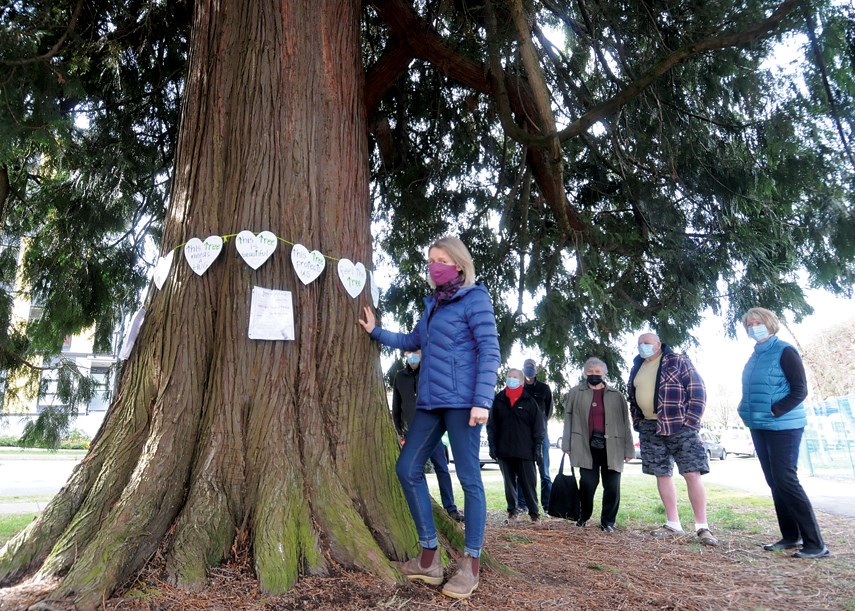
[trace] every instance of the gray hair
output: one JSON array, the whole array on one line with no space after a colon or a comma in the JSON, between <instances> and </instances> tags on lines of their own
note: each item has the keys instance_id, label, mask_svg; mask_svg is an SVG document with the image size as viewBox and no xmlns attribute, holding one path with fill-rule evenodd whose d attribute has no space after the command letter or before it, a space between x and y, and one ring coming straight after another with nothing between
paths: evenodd
<instances>
[{"instance_id":1,"label":"gray hair","mask_svg":"<svg viewBox=\"0 0 855 611\"><path fill-rule=\"evenodd\" d=\"M602 367L605 375L608 375L608 368L605 362L600 359L596 357L592 357L587 359L583 366L583 373L591 367L598 366Z\"/></svg>"}]
</instances>

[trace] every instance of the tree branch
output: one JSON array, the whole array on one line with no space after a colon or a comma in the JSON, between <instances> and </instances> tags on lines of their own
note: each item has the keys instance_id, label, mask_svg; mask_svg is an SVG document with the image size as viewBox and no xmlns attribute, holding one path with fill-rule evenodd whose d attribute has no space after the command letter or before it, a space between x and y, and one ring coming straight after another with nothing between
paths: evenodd
<instances>
[{"instance_id":1,"label":"tree branch","mask_svg":"<svg viewBox=\"0 0 855 611\"><path fill-rule=\"evenodd\" d=\"M400 0L372 0L372 4L380 17L385 21L391 32L417 58L430 62L447 76L477 91L491 96L498 106L506 101L513 112L520 116L534 129L541 130L540 124L534 122L538 116L531 94L523 84L518 85L500 69L490 78L490 71L484 64L472 61L448 48L437 33L417 15L410 4ZM586 225L574 208L568 206L563 186L553 179L548 157L542 151L529 149L528 158L534 176L545 198L556 215L560 228L568 234L586 229ZM508 112L501 112L503 128L513 131L507 135L525 144L530 141L541 147L555 138L536 136L517 126ZM499 87L506 91L503 96L496 91Z\"/></svg>"},{"instance_id":2,"label":"tree branch","mask_svg":"<svg viewBox=\"0 0 855 611\"><path fill-rule=\"evenodd\" d=\"M392 37L377 62L366 71L365 82L365 101L368 118L373 115L382 99L394 83L406 70L414 56L405 45L396 37Z\"/></svg>"},{"instance_id":3,"label":"tree branch","mask_svg":"<svg viewBox=\"0 0 855 611\"><path fill-rule=\"evenodd\" d=\"M802 2L802 11L807 27L807 33L816 62L820 72L823 85L828 101L830 111L835 123L839 137L853 167L855 167L855 158L847 140L844 128L840 119L838 108L829 82L827 70L821 50L815 34L814 22L807 2Z\"/></svg>"},{"instance_id":4,"label":"tree branch","mask_svg":"<svg viewBox=\"0 0 855 611\"><path fill-rule=\"evenodd\" d=\"M30 369L38 371L45 371L58 369L58 366L49 366L47 367L34 365L14 351L10 350L4 346L0 347L3 352Z\"/></svg>"},{"instance_id":5,"label":"tree branch","mask_svg":"<svg viewBox=\"0 0 855 611\"><path fill-rule=\"evenodd\" d=\"M0 64L7 65L24 65L41 62L49 59L57 54L68 37L74 30L83 6L83 0L78 0L70 19L69 23L65 31L51 48L45 53L39 56L32 58L25 58L14 60L0 60Z\"/></svg>"},{"instance_id":6,"label":"tree branch","mask_svg":"<svg viewBox=\"0 0 855 611\"><path fill-rule=\"evenodd\" d=\"M586 131L596 122L617 112L620 108L639 95L655 81L676 66L687 61L693 57L704 53L747 44L762 38L768 34L798 7L800 0L785 0L768 18L748 29L731 34L704 40L677 50L667 56L613 97L596 106L581 116L559 133L559 138L563 141Z\"/></svg>"},{"instance_id":7,"label":"tree branch","mask_svg":"<svg viewBox=\"0 0 855 611\"><path fill-rule=\"evenodd\" d=\"M4 165L5 166L0 167L0 225L2 225L5 217L5 211L6 205L10 192L10 185L8 171L8 167Z\"/></svg>"},{"instance_id":8,"label":"tree branch","mask_svg":"<svg viewBox=\"0 0 855 611\"><path fill-rule=\"evenodd\" d=\"M512 0L511 7L511 12L519 46L519 52L522 58L526 71L528 82L532 90L534 101L540 120L539 126L543 133L552 134L556 132L556 124L552 109L552 99L541 70L540 61L531 38L531 31L522 4L522 0ZM563 156L559 139L551 138L547 145L548 152L551 158L548 168L552 178L557 184L556 192L563 193L566 205L566 194L563 188ZM486 0L486 5L490 7L490 0Z\"/></svg>"},{"instance_id":9,"label":"tree branch","mask_svg":"<svg viewBox=\"0 0 855 611\"><path fill-rule=\"evenodd\" d=\"M562 142L584 133L595 123L619 111L619 109L638 96L654 82L676 66L698 55L712 51L748 44L767 35L798 7L800 0L784 0L768 18L745 30L704 40L670 53L640 77L627 85L613 97L590 109L558 133L543 133L543 121L531 92L524 83L518 83L508 77L497 63L495 52L491 52L490 69L449 49L441 38L414 10L412 5L402 0L372 0L372 5L394 35L414 57L430 62L446 75L475 90L489 95L495 100L503 127L509 136L528 146L528 158L533 174L561 229L568 236L586 229L587 225L575 209L568 204L563 186L555 182L550 156L542 148L554 142L556 135ZM518 126L509 115L505 101L516 115L523 118L524 124L542 132L536 135Z\"/></svg>"}]
</instances>

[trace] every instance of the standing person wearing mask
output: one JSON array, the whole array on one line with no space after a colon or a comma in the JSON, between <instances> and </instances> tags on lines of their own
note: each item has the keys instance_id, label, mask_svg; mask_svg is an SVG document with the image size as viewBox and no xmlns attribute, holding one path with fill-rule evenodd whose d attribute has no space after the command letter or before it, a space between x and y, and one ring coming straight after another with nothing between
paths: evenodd
<instances>
[{"instance_id":1,"label":"standing person wearing mask","mask_svg":"<svg viewBox=\"0 0 855 611\"><path fill-rule=\"evenodd\" d=\"M525 377L525 388L538 404L544 421L544 435L542 445L542 449L536 462L540 477L540 492L541 502L544 512L548 512L549 500L552 484L549 472L549 450L550 444L548 436L548 422L553 413L553 400L551 388L545 383L537 379L538 368L536 362L532 359L525 359L523 367L523 373ZM527 502L519 489L518 496L520 502L519 511L525 511L527 507Z\"/></svg>"},{"instance_id":2,"label":"standing person wearing mask","mask_svg":"<svg viewBox=\"0 0 855 611\"><path fill-rule=\"evenodd\" d=\"M613 532L620 501L620 482L623 465L635 457L628 406L623 394L605 384L604 377L607 373L607 366L601 359L591 357L584 364L585 381L570 390L564 402L564 430L562 450L570 456L571 464L580 469L579 493L581 504L581 514L576 526L584 526L592 515L595 492L602 474L603 492L600 527L604 532Z\"/></svg>"},{"instance_id":3,"label":"standing person wearing mask","mask_svg":"<svg viewBox=\"0 0 855 611\"><path fill-rule=\"evenodd\" d=\"M402 350L423 350L415 415L396 465L396 470L417 530L421 551L418 557L399 564L398 568L407 578L437 585L443 581L443 570L429 492L424 474L424 465L446 431L455 457L456 473L464 492L465 526L464 554L457 564L457 571L441 590L444 595L459 599L469 598L479 584L480 557L486 521L486 502L479 461L481 426L487 422L496 384L500 357L495 316L489 294L483 285L474 283L475 272L471 254L457 237L444 237L429 247L429 284L436 290L425 299L426 311L411 333L396 333L379 328L372 310L366 306L360 325L378 342Z\"/></svg>"},{"instance_id":4,"label":"standing person wearing mask","mask_svg":"<svg viewBox=\"0 0 855 611\"><path fill-rule=\"evenodd\" d=\"M776 314L764 308L752 308L747 311L742 320L746 332L755 342L754 351L744 369L742 379L742 397L737 411L750 432L765 478L770 488L782 537L779 541L763 546L768 551L784 550L802 548L792 555L797 558L817 558L829 556L830 552L824 543L811 503L799 481L797 473L800 443L807 421L807 414L802 402L807 397L807 382L801 358L795 348L777 337L780 324Z\"/></svg>"},{"instance_id":5,"label":"standing person wearing mask","mask_svg":"<svg viewBox=\"0 0 855 611\"><path fill-rule=\"evenodd\" d=\"M535 463L542 451L542 442L545 435L545 429L539 406L523 385L524 374L518 369L510 369L506 381L506 388L495 395L487 427L490 456L498 461L503 476L509 521L515 520L518 512L518 489L522 489L522 495L527 501L528 513L533 523L540 520L535 489L536 470Z\"/></svg>"},{"instance_id":6,"label":"standing person wearing mask","mask_svg":"<svg viewBox=\"0 0 855 611\"><path fill-rule=\"evenodd\" d=\"M671 536L684 534L677 509L676 491L672 474L675 461L686 482L689 499L693 509L696 533L701 543L710 546L719 545L708 526L706 494L701 476L709 472L708 458L699 435L706 399L705 384L688 357L674 352L653 333L645 333L638 338L638 351L628 381L629 404L635 430L639 431L639 438L643 473L655 475L659 494L664 506L667 522L653 532L653 536Z\"/></svg>"},{"instance_id":7,"label":"standing person wearing mask","mask_svg":"<svg viewBox=\"0 0 855 611\"><path fill-rule=\"evenodd\" d=\"M392 412L394 425L403 445L407 432L416 412L417 393L421 356L421 351L404 351L405 367L397 372L394 379L393 388ZM439 488L442 505L451 518L458 522L462 522L464 518L457 508L454 500L452 483L448 467L445 446L440 442L430 456L430 461L434 468Z\"/></svg>"}]
</instances>

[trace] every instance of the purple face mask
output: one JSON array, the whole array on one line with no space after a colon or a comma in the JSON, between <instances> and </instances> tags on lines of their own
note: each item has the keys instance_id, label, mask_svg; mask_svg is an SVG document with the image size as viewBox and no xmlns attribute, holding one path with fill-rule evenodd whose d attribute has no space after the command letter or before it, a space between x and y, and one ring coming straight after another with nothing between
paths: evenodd
<instances>
[{"instance_id":1,"label":"purple face mask","mask_svg":"<svg viewBox=\"0 0 855 611\"><path fill-rule=\"evenodd\" d=\"M448 264L437 262L429 264L428 268L431 279L437 286L441 286L455 279L459 274L456 266L452 264Z\"/></svg>"}]
</instances>

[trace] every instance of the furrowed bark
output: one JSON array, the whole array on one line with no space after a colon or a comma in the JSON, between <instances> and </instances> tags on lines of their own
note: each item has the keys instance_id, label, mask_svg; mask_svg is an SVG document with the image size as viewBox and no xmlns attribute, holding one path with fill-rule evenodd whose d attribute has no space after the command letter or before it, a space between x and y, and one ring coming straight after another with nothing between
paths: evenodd
<instances>
[{"instance_id":1,"label":"furrowed bark","mask_svg":"<svg viewBox=\"0 0 855 611\"><path fill-rule=\"evenodd\" d=\"M147 431L153 382L150 376L143 376L137 383L125 383L118 396L134 396L134 401L118 401L122 407L110 411L91 445L89 454L75 469L66 485L56 494L39 517L24 530L6 544L0 553L0 585L12 584L29 572L39 567L53 550L52 558L73 556L96 532L105 514L119 496L138 459ZM69 560L53 562L54 572L68 566Z\"/></svg>"},{"instance_id":2,"label":"furrowed bark","mask_svg":"<svg viewBox=\"0 0 855 611\"><path fill-rule=\"evenodd\" d=\"M355 299L346 294L336 271L337 260L345 257L371 268L370 203L368 197L368 155L359 35L360 3L305 0L284 3L265 0L200 1L196 3L186 90L163 253L178 248L165 286L150 293L145 323L123 377L122 392L109 411L117 423L115 437L104 436L105 451L97 483L75 491L82 496L75 516L49 532L66 531L43 565L40 576L65 575L43 604L91 609L142 566L170 531L165 567L170 581L191 588L204 587L207 571L244 544L252 553L261 589L272 594L285 591L303 574L326 574L332 561L374 573L391 583L400 578L388 559L401 559L415 548L416 535L393 469L398 450L383 389L378 350L356 322L368 300L366 290ZM242 230L274 232L283 241L258 271L246 266L229 240L212 267L199 277L183 262L180 248L189 238L235 234ZM253 286L292 292L295 341L258 341L247 336ZM298 280L290 261L290 244L299 243L328 255L326 271L307 287ZM98 449L86 461L102 460ZM38 565L38 557L30 557L25 566Z\"/></svg>"},{"instance_id":3,"label":"furrowed bark","mask_svg":"<svg viewBox=\"0 0 855 611\"><path fill-rule=\"evenodd\" d=\"M156 549L184 502L185 488L198 432L201 407L209 387L208 378L212 340L212 307L199 304L211 304L211 283L202 278L187 282L192 271L186 267L176 270L171 285L178 295L170 294L151 309L155 319L168 311L186 323L178 333L170 327L151 328L156 335L149 344L162 349L146 364L163 373L160 391L155 401L149 433L142 453L119 499L112 507L92 539L77 549L77 557L69 559L70 549L57 550L49 556L38 576L49 576L64 568L69 560L73 563L57 589L49 597L48 602L72 603L83 609L94 608L121 583L140 568ZM194 339L183 334L191 329L196 331Z\"/></svg>"}]
</instances>

